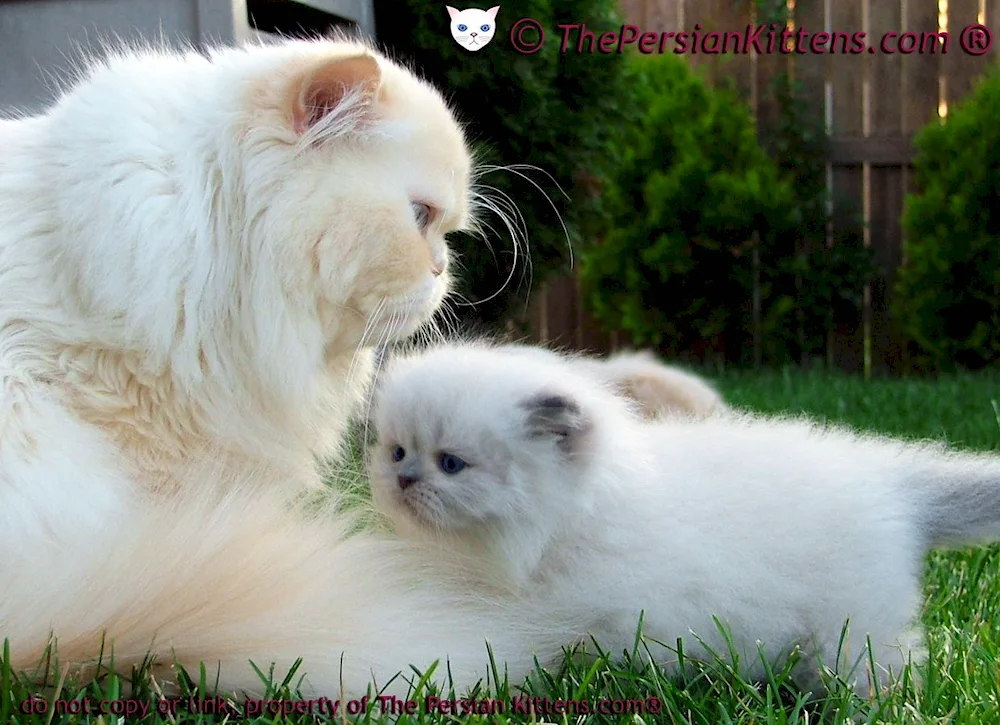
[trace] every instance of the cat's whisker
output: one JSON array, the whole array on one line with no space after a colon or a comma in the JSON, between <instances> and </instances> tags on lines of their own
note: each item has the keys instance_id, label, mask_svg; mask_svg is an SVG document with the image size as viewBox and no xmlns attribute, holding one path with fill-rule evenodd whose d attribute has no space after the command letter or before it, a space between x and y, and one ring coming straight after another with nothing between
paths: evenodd
<instances>
[{"instance_id":1,"label":"cat's whisker","mask_svg":"<svg viewBox=\"0 0 1000 725\"><path fill-rule=\"evenodd\" d=\"M386 297L382 296L379 300L367 321L358 346L355 351L348 369L347 376L348 381L353 382L357 367L362 351L367 349L367 343L370 336L376 327L386 303Z\"/></svg>"},{"instance_id":2,"label":"cat's whisker","mask_svg":"<svg viewBox=\"0 0 1000 725\"><path fill-rule=\"evenodd\" d=\"M507 171L526 181L540 192L555 213L562 229L565 237L570 258L570 268L572 269L574 262L574 255L571 236L563 218L557 206L545 190L533 179L524 172L529 171L537 171L545 175L567 201L571 199L570 195L561 187L551 174L536 166L525 164L512 164L504 166L482 164L477 167L474 177L478 182L479 176L498 171Z\"/></svg>"},{"instance_id":3,"label":"cat's whisker","mask_svg":"<svg viewBox=\"0 0 1000 725\"><path fill-rule=\"evenodd\" d=\"M499 237L500 235L494 227L484 220L476 219L473 222L467 232L472 236L481 239L485 244L493 259L495 264L499 265L499 260L491 243L487 231Z\"/></svg>"},{"instance_id":4,"label":"cat's whisker","mask_svg":"<svg viewBox=\"0 0 1000 725\"><path fill-rule=\"evenodd\" d=\"M476 184L480 188L490 193L485 195L508 214L519 230L520 234L520 238L523 243L525 252L527 254L529 247L530 236L527 222L514 199L508 194L502 190L491 185L481 184Z\"/></svg>"},{"instance_id":5,"label":"cat's whisker","mask_svg":"<svg viewBox=\"0 0 1000 725\"><path fill-rule=\"evenodd\" d=\"M498 290L488 297L480 301L479 304L485 303L494 299L504 292L512 280L517 267L517 263L520 255L522 242L527 251L527 234L522 231L517 222L517 217L512 218L503 209L496 200L480 192L473 192L473 202L486 209L493 212L500 219L511 238L514 256L509 274ZM525 253L526 258L531 256Z\"/></svg>"},{"instance_id":6,"label":"cat's whisker","mask_svg":"<svg viewBox=\"0 0 1000 725\"><path fill-rule=\"evenodd\" d=\"M366 403L364 419L364 427L362 440L367 444L370 439L370 427L372 407L376 392L377 382L386 358L391 340L398 338L396 333L412 312L412 302L402 315L398 310L391 310L388 321L381 333L375 348L383 352L376 356L375 367L371 379L372 383L369 387L366 396Z\"/></svg>"},{"instance_id":7,"label":"cat's whisker","mask_svg":"<svg viewBox=\"0 0 1000 725\"><path fill-rule=\"evenodd\" d=\"M453 308L453 304L451 298L446 298L442 303L439 313L440 320L445 327L446 333L449 338L457 336L460 328L460 318ZM454 293L455 297L461 297L461 295Z\"/></svg>"},{"instance_id":8,"label":"cat's whisker","mask_svg":"<svg viewBox=\"0 0 1000 725\"><path fill-rule=\"evenodd\" d=\"M512 222L506 226L509 230L516 226L517 233L510 231L515 249L515 258L514 265L516 265L518 246L523 247L523 254L526 261L525 270L522 281L526 275L530 283L533 276L533 262L531 258L529 244L529 235L527 222L514 200L505 192L493 186L480 184L479 188L491 193L484 194L483 198L492 202L495 211L503 220Z\"/></svg>"}]
</instances>

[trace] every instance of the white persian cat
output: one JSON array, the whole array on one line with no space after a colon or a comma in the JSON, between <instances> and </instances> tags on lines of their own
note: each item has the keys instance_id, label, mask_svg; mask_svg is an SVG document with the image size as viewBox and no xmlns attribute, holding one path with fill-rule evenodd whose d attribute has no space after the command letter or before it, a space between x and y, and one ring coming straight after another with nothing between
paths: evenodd
<instances>
[{"instance_id":1,"label":"white persian cat","mask_svg":"<svg viewBox=\"0 0 1000 725\"><path fill-rule=\"evenodd\" d=\"M250 665L287 667L303 656L307 693L362 693L373 676L382 684L399 672L448 658L457 686L471 685L488 672L487 639L514 679L533 667L532 646L549 655L567 641L566 632L545 612L458 591L453 566L422 556L420 546L372 534L349 536L350 517L338 511L308 517L290 504L297 492L323 487L314 461L339 450L348 416L370 378L372 347L410 335L438 309L450 286L445 235L469 223L470 159L462 132L438 91L362 44L325 40L215 50L208 54L128 49L90 63L46 114L0 121L0 555L0 636L9 638L15 669L34 667L54 632L60 664L85 667L109 649L125 673L152 651L165 678L174 656L195 672L203 660L227 690L263 688Z\"/></svg>"},{"instance_id":2,"label":"white persian cat","mask_svg":"<svg viewBox=\"0 0 1000 725\"><path fill-rule=\"evenodd\" d=\"M871 672L851 671L871 636L875 685L886 685L909 659L923 656L919 618L922 560L929 548L992 541L1000 537L1000 456L951 452L939 446L861 435L800 420L757 418L731 411L702 420L678 418L646 422L619 396L576 363L555 353L515 346L457 343L391 361L376 402L377 443L369 453L374 499L404 537L436 543L442 553L467 550L486 592L509 590L579 618L607 652L631 651L641 611L645 610L644 631L659 662L669 669L678 662L671 648L683 637L684 652L696 658L729 653L713 615L729 630L748 677L765 675L757 643L775 660L799 646L805 656L796 675L804 686L819 687L817 662L851 678L864 695ZM846 621L850 624L843 651L838 648Z\"/></svg>"},{"instance_id":3,"label":"white persian cat","mask_svg":"<svg viewBox=\"0 0 1000 725\"><path fill-rule=\"evenodd\" d=\"M473 52L483 49L493 38L496 31L496 16L499 10L499 6L492 7L487 10L472 8L460 10L450 6L446 6L451 21L450 26L451 33L455 41L464 48Z\"/></svg>"}]
</instances>

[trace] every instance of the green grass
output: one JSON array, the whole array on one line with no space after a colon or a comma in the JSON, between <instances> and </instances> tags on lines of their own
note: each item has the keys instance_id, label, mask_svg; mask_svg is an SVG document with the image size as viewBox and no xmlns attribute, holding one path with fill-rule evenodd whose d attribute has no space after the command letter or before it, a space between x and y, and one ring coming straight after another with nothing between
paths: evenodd
<instances>
[{"instance_id":1,"label":"green grass","mask_svg":"<svg viewBox=\"0 0 1000 725\"><path fill-rule=\"evenodd\" d=\"M928 561L926 591L928 598L923 617L929 633L930 662L921 672L925 684L918 690L905 681L897 691L863 701L837 686L826 699L815 700L787 685L787 669L773 672L765 684L743 682L722 663L699 666L684 682L604 659L585 667L568 658L561 672L537 672L522 689L506 683L488 697L503 704L508 712L501 715L446 715L421 712L429 691L415 692L418 712L411 715L382 712L377 704L347 721L419 723L556 722L660 723L772 723L855 722L976 724L1000 721L1000 549L986 549L932 554ZM908 437L932 437L967 449L1000 450L1000 375L963 375L932 381L866 381L822 373L777 372L764 374L730 373L715 380L732 404L767 412L803 412L822 419L845 422L859 428ZM0 723L119 722L114 716L57 715L51 703L45 713L24 714L21 704L37 693L6 666L0 661ZM511 712L522 696L590 702L617 701L638 712L580 717L574 714L537 716ZM94 708L101 700L113 700L126 690L123 679L107 674L86 683L63 682L57 691L44 693L47 702L88 699ZM247 713L241 701L230 702L228 721L301 723L330 720L330 715ZM159 716L154 705L145 717L128 717L128 722L222 723L226 717L193 712L182 703L171 716ZM365 484L356 460L331 474L363 497ZM212 699L211 673L191 673L185 695ZM266 696L270 699L296 700L294 675L275 682ZM155 703L159 696L140 673L134 698Z\"/></svg>"}]
</instances>

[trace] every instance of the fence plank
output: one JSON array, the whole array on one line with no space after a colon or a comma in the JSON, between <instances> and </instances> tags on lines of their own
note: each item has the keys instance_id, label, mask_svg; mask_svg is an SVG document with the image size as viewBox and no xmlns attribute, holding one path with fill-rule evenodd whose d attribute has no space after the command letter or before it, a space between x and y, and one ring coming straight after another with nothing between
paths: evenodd
<instances>
[{"instance_id":1,"label":"fence plank","mask_svg":"<svg viewBox=\"0 0 1000 725\"><path fill-rule=\"evenodd\" d=\"M869 238L879 265L884 271L870 287L871 348L873 369L882 372L899 367L899 344L894 333L891 316L891 293L896 271L901 259L901 239L899 222L902 206L904 178L903 162L895 161L883 165L869 158L870 170L867 193L869 201ZM899 139L902 134L902 116L900 112L902 97L902 54L878 53L869 56L870 111L871 137L879 139ZM869 32L873 38L881 38L887 32L901 33L908 29L902 27L902 8L900 3L869 0Z\"/></svg>"},{"instance_id":2,"label":"fence plank","mask_svg":"<svg viewBox=\"0 0 1000 725\"><path fill-rule=\"evenodd\" d=\"M577 315L575 349L600 354L605 354L611 351L612 346L609 334L603 331L600 325L591 313L581 290L578 278L574 290Z\"/></svg>"},{"instance_id":3,"label":"fence plank","mask_svg":"<svg viewBox=\"0 0 1000 725\"><path fill-rule=\"evenodd\" d=\"M970 92L976 79L985 67L987 57L969 53L963 47L963 43L975 47L981 39L975 31L963 38L963 32L966 27L977 23L979 11L979 0L949 0L947 14L948 22L949 44L948 52L943 58L943 62L946 80L945 85L946 100L949 106L955 105Z\"/></svg>"},{"instance_id":4,"label":"fence plank","mask_svg":"<svg viewBox=\"0 0 1000 725\"><path fill-rule=\"evenodd\" d=\"M780 49L781 34L785 28L782 17L769 17L757 14L755 18L756 24L767 23L773 27L777 39L772 52L768 44L764 53L755 55L752 61L755 65L754 76L756 91L756 116L758 128L763 138L767 138L775 131L780 120L780 107L772 90L772 85L776 78L792 68L794 53L782 53Z\"/></svg>"},{"instance_id":5,"label":"fence plank","mask_svg":"<svg viewBox=\"0 0 1000 725\"><path fill-rule=\"evenodd\" d=\"M800 86L803 100L808 110L819 115L820 119L824 118L825 108L825 85L827 77L827 66L831 56L825 53L809 53L794 56L794 75ZM796 27L803 29L811 37L817 33L824 31L824 0L796 0L793 17Z\"/></svg>"},{"instance_id":6,"label":"fence plank","mask_svg":"<svg viewBox=\"0 0 1000 725\"><path fill-rule=\"evenodd\" d=\"M911 134L936 117L939 103L939 67L942 56L940 49L935 52L916 52L902 56L902 130L904 134ZM937 0L902 0L903 25L906 30L922 37L924 33L936 32L938 23Z\"/></svg>"},{"instance_id":7,"label":"fence plank","mask_svg":"<svg viewBox=\"0 0 1000 725\"><path fill-rule=\"evenodd\" d=\"M742 46L742 37L747 26L752 21L750 3L727 0L702 0L698 7L698 18L691 18L701 24L701 34L717 33L722 43L714 47L727 51L712 55L698 54L690 59L696 64L702 67L711 81L717 85L731 82L740 98L748 102L751 95L752 73L752 57Z\"/></svg>"},{"instance_id":8,"label":"fence plank","mask_svg":"<svg viewBox=\"0 0 1000 725\"><path fill-rule=\"evenodd\" d=\"M831 56L828 68L832 103L831 123L833 134L855 136L864 136L863 99L864 56L849 52L851 35L863 29L863 10L861 2L843 2L839 0L827 0L827 11L833 35L830 48ZM864 202L863 168L859 166L838 166L833 169L834 233L838 236L855 228L863 220ZM862 320L860 315L848 314L846 310L836 310L829 342L828 358L835 366L848 371L862 370L864 357Z\"/></svg>"}]
</instances>

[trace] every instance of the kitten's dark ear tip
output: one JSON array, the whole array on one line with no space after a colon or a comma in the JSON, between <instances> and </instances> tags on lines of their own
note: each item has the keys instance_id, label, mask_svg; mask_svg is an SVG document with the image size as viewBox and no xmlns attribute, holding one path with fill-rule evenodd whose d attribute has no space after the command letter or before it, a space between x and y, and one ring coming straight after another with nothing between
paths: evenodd
<instances>
[{"instance_id":1,"label":"kitten's dark ear tip","mask_svg":"<svg viewBox=\"0 0 1000 725\"><path fill-rule=\"evenodd\" d=\"M579 412L579 406L567 397L559 395L552 395L542 394L528 401L525 407L549 410L558 410L563 409L577 413Z\"/></svg>"},{"instance_id":2,"label":"kitten's dark ear tip","mask_svg":"<svg viewBox=\"0 0 1000 725\"><path fill-rule=\"evenodd\" d=\"M566 395L544 392L527 399L521 405L527 412L526 424L529 435L533 437L553 437L564 450L571 451L580 437L590 429L591 423L577 402Z\"/></svg>"}]
</instances>

